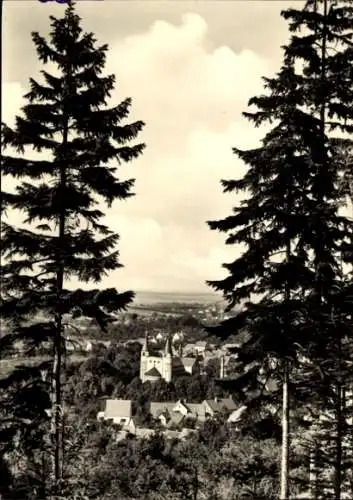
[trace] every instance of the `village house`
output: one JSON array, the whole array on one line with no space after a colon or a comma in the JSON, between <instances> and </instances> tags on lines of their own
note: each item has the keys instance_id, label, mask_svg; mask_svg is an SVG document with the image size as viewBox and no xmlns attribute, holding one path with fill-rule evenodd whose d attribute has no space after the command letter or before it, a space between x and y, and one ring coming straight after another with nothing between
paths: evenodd
<instances>
[{"instance_id":1,"label":"village house","mask_svg":"<svg viewBox=\"0 0 353 500\"><path fill-rule=\"evenodd\" d=\"M160 421L163 426L170 427L178 425L185 421L188 418L201 422L201 421L205 421L206 417L204 406L201 404L191 404L180 401L170 403L170 402L163 403L155 402L150 403L150 413L153 418Z\"/></svg>"},{"instance_id":2,"label":"village house","mask_svg":"<svg viewBox=\"0 0 353 500\"><path fill-rule=\"evenodd\" d=\"M124 439L129 435L132 435L139 439L151 437L155 433L155 429L137 427L132 416L132 400L110 399L105 401L105 409L97 413L97 419L103 421L110 421L116 424L121 425L121 429L116 433L116 440L120 441ZM169 426L165 425L166 430L162 432L166 439L178 439L183 440L187 438L193 430L184 428L179 431L174 431L167 428ZM171 403L169 408L175 407L175 403ZM179 413L180 417L185 417ZM177 418L174 422L178 422Z\"/></svg>"},{"instance_id":3,"label":"village house","mask_svg":"<svg viewBox=\"0 0 353 500\"><path fill-rule=\"evenodd\" d=\"M238 407L230 396L227 398L216 398L204 401L205 408L206 414L210 415L210 416L214 417L222 413L227 413L229 414L234 411L238 409Z\"/></svg>"},{"instance_id":4,"label":"village house","mask_svg":"<svg viewBox=\"0 0 353 500\"><path fill-rule=\"evenodd\" d=\"M181 332L177 332L173 335L172 339L173 343L175 343L180 342L184 340L184 334Z\"/></svg>"},{"instance_id":5,"label":"village house","mask_svg":"<svg viewBox=\"0 0 353 500\"><path fill-rule=\"evenodd\" d=\"M197 341L194 345L194 350L197 354L202 355L206 354L205 353L205 351L210 350L210 344L206 341Z\"/></svg>"},{"instance_id":6,"label":"village house","mask_svg":"<svg viewBox=\"0 0 353 500\"><path fill-rule=\"evenodd\" d=\"M203 423L209 418L213 418L220 414L228 416L228 421L233 423L238 422L246 408L244 405L238 409L232 398L217 398L213 400L206 400L201 403L189 403L180 400L176 402L151 402L149 410L150 414L154 420L159 421L164 429L162 433L168 439L176 438L182 440L194 431L188 427L188 419L193 420L197 423ZM105 409L97 413L97 419L103 421L109 421L121 426L121 429L117 431L116 440L120 441L129 435L133 435L137 438L145 438L154 434L155 430L150 428L141 428L136 425L132 413L132 400L109 399L105 401Z\"/></svg>"},{"instance_id":7,"label":"village house","mask_svg":"<svg viewBox=\"0 0 353 500\"><path fill-rule=\"evenodd\" d=\"M206 419L215 417L222 414L230 415L238 409L232 398L216 398L212 400L204 400L202 403L196 404L183 401L171 402L151 402L149 411L151 415L155 420L159 420L164 427L171 427L180 424L188 419L192 419L199 423L203 423ZM234 419L236 418L236 414L234 414Z\"/></svg>"},{"instance_id":8,"label":"village house","mask_svg":"<svg viewBox=\"0 0 353 500\"><path fill-rule=\"evenodd\" d=\"M98 412L97 417L98 420L103 420L110 421L114 423L122 426L122 430L129 432L134 432L136 428L134 421L132 417L132 400L114 399L109 399L105 401L105 410Z\"/></svg>"}]
</instances>

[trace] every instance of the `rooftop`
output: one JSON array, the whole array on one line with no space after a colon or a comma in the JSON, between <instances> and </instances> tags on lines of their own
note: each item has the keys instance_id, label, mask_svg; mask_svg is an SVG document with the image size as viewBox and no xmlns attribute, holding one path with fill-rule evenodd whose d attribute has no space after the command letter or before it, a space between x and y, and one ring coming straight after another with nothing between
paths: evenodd
<instances>
[{"instance_id":1,"label":"rooftop","mask_svg":"<svg viewBox=\"0 0 353 500\"><path fill-rule=\"evenodd\" d=\"M155 377L161 378L162 376L158 370L157 371L156 367L153 367L145 373L146 376Z\"/></svg>"},{"instance_id":2,"label":"rooftop","mask_svg":"<svg viewBox=\"0 0 353 500\"><path fill-rule=\"evenodd\" d=\"M132 412L132 400L114 399L106 399L106 405L104 413L106 419L114 418L125 417L131 418Z\"/></svg>"}]
</instances>

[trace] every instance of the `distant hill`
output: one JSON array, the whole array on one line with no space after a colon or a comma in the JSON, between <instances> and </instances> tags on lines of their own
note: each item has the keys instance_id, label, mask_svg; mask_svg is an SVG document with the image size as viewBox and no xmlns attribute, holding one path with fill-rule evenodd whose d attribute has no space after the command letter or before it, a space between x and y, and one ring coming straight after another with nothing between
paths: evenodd
<instances>
[{"instance_id":1,"label":"distant hill","mask_svg":"<svg viewBox=\"0 0 353 500\"><path fill-rule=\"evenodd\" d=\"M144 291L136 292L136 296L134 302L135 305L140 304L148 305L148 304L180 302L181 303L204 303L202 304L222 302L222 297L216 294L210 293L203 293L181 292L160 292Z\"/></svg>"}]
</instances>

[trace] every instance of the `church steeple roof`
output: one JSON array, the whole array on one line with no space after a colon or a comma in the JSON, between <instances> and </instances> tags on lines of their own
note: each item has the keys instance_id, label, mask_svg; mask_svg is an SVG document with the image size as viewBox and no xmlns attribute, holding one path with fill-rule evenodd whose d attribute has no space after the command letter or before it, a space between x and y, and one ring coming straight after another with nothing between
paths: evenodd
<instances>
[{"instance_id":1,"label":"church steeple roof","mask_svg":"<svg viewBox=\"0 0 353 500\"><path fill-rule=\"evenodd\" d=\"M169 336L168 334L165 346L164 353L165 355L169 355L172 356L172 342L170 334Z\"/></svg>"},{"instance_id":2,"label":"church steeple roof","mask_svg":"<svg viewBox=\"0 0 353 500\"><path fill-rule=\"evenodd\" d=\"M143 346L143 351L148 352L149 350L149 339L148 332L146 329L145 336L145 340Z\"/></svg>"}]
</instances>

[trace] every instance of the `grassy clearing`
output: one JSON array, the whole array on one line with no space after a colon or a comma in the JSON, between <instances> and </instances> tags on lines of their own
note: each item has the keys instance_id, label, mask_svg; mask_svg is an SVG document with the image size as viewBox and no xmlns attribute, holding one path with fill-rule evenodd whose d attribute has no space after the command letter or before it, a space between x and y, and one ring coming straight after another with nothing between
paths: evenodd
<instances>
[{"instance_id":1,"label":"grassy clearing","mask_svg":"<svg viewBox=\"0 0 353 500\"><path fill-rule=\"evenodd\" d=\"M16 367L21 365L30 366L35 366L41 363L50 359L50 357L42 355L43 356L25 357L11 358L0 360L0 378L4 378ZM75 363L80 362L87 358L87 356L82 354L74 354L68 357L68 361L71 363Z\"/></svg>"}]
</instances>

